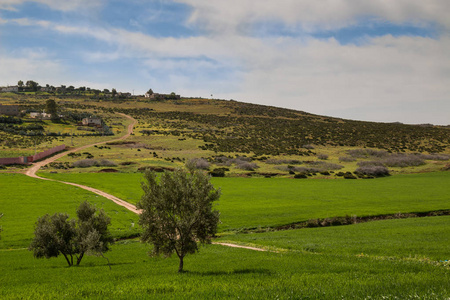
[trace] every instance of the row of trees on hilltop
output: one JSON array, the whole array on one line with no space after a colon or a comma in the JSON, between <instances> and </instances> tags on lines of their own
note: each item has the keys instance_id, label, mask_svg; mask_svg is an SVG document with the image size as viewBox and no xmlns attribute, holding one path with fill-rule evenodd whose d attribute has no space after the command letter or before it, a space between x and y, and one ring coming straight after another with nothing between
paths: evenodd
<instances>
[{"instance_id":1,"label":"row of trees on hilltop","mask_svg":"<svg viewBox=\"0 0 450 300\"><path fill-rule=\"evenodd\" d=\"M57 94L74 95L95 95L97 96L101 94L105 95L106 94L111 95L114 97L119 94L115 88L112 88L111 91L108 89L99 90L101 89L93 89L89 87L82 86L77 88L71 85L69 86L63 85L56 87L52 85L46 84L45 86L41 86L39 83L32 80L28 80L25 84L22 80L19 80L17 84L18 88L19 88L19 92L44 92Z\"/></svg>"},{"instance_id":2,"label":"row of trees on hilltop","mask_svg":"<svg viewBox=\"0 0 450 300\"><path fill-rule=\"evenodd\" d=\"M142 185L144 194L137 206L141 211L139 223L143 229L141 240L153 245L152 255L163 255L167 257L175 253L179 259L179 272L183 272L184 258L187 254L192 254L198 251L198 243L211 243L211 238L215 235L219 221L219 212L213 209L213 202L220 198L220 189L215 189L211 183L208 175L196 169L177 169L173 172L164 172L159 179L154 171L146 171ZM29 247L36 258L49 258L63 255L69 266L79 265L84 256L91 254L101 256L106 252L110 250L110 246L114 241L108 229L111 220L102 209L98 211L93 205L83 201L77 210L77 219L70 220L66 213L57 213L51 216L47 214L39 218L35 225L34 237Z\"/></svg>"}]
</instances>

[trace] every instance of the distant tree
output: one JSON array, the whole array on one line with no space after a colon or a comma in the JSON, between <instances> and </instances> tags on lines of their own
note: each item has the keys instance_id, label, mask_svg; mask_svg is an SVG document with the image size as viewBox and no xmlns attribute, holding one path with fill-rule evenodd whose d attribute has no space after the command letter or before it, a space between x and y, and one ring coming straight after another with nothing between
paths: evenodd
<instances>
[{"instance_id":1,"label":"distant tree","mask_svg":"<svg viewBox=\"0 0 450 300\"><path fill-rule=\"evenodd\" d=\"M115 97L117 94L117 92L115 88L113 88L111 92L112 92L112 97Z\"/></svg>"},{"instance_id":2,"label":"distant tree","mask_svg":"<svg viewBox=\"0 0 450 300\"><path fill-rule=\"evenodd\" d=\"M58 111L58 107L55 101L51 99L50 99L46 101L46 107L45 109L46 113L50 114L51 116L52 121L56 121L59 120Z\"/></svg>"},{"instance_id":3,"label":"distant tree","mask_svg":"<svg viewBox=\"0 0 450 300\"><path fill-rule=\"evenodd\" d=\"M29 90L29 91L36 92L38 90L39 86L39 84L37 82L30 80L26 82L26 85Z\"/></svg>"},{"instance_id":4,"label":"distant tree","mask_svg":"<svg viewBox=\"0 0 450 300\"><path fill-rule=\"evenodd\" d=\"M108 94L109 92L109 90L108 89L104 89L103 92L104 94Z\"/></svg>"},{"instance_id":5,"label":"distant tree","mask_svg":"<svg viewBox=\"0 0 450 300\"><path fill-rule=\"evenodd\" d=\"M150 95L153 95L154 93L152 89L151 88L146 92Z\"/></svg>"},{"instance_id":6,"label":"distant tree","mask_svg":"<svg viewBox=\"0 0 450 300\"><path fill-rule=\"evenodd\" d=\"M22 80L19 80L18 82L18 86L21 87L23 87L24 84Z\"/></svg>"},{"instance_id":7,"label":"distant tree","mask_svg":"<svg viewBox=\"0 0 450 300\"><path fill-rule=\"evenodd\" d=\"M158 181L155 171L147 171L144 176L145 182L141 183L144 193L137 207L142 209L139 222L144 231L141 237L141 241L153 244L153 255L162 255L169 256L175 252L179 258L179 272L183 272L183 260L186 255L195 253L198 249L197 242L210 243L212 236L216 233L219 220L219 212L212 209L213 202L220 198L220 189L215 189L210 182L209 176L198 170L193 170L191 174L182 169L177 169L173 172L164 172Z\"/></svg>"},{"instance_id":8,"label":"distant tree","mask_svg":"<svg viewBox=\"0 0 450 300\"><path fill-rule=\"evenodd\" d=\"M69 220L69 216L64 213L56 213L51 216L47 214L39 218L35 226L35 235L28 249L33 252L35 258L46 258L57 257L61 254L64 256L69 266L79 265L85 254L93 254L102 255L109 250L109 247L113 240L109 233L108 228L110 224L110 219L101 208L100 212L92 205L87 202L82 202L77 210L77 214L78 220Z\"/></svg>"}]
</instances>

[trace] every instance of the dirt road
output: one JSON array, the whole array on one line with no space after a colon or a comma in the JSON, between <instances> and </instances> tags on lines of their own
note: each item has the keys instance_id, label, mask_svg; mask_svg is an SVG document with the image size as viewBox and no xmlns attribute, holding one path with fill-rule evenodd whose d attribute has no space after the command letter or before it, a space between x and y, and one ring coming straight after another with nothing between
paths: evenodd
<instances>
[{"instance_id":1,"label":"dirt road","mask_svg":"<svg viewBox=\"0 0 450 300\"><path fill-rule=\"evenodd\" d=\"M60 181L41 177L37 176L36 173L40 168L54 161L71 153L86 149L87 148L107 143L108 142L112 142L124 140L130 136L137 121L130 116L121 113L117 113L123 116L132 121L129 125L127 129L127 133L123 136L117 139L110 140L74 148L68 151L63 152L42 161L33 164L25 173L25 175L35 178L46 180L59 182L70 185L79 187L97 194L110 200L117 204L122 206L135 213L139 213L135 206L129 203L114 196L97 189L82 185L74 183Z\"/></svg>"}]
</instances>

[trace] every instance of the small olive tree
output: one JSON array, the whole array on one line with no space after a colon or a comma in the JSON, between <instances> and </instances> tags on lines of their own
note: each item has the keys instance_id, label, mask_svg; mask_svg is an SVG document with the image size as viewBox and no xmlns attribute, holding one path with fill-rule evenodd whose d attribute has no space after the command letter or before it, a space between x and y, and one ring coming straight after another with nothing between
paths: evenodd
<instances>
[{"instance_id":1,"label":"small olive tree","mask_svg":"<svg viewBox=\"0 0 450 300\"><path fill-rule=\"evenodd\" d=\"M211 243L211 237L216 233L219 220L219 212L213 209L213 202L220 198L220 189L215 189L211 183L209 176L198 170L194 170L190 173L183 169L177 169L173 172L164 172L158 180L156 172L146 171L142 185L144 193L137 207L142 209L139 222L144 231L141 237L141 241L153 244L153 256L162 254L167 257L175 252L179 258L179 272L183 272L183 260L186 255L195 253L198 249L198 243Z\"/></svg>"},{"instance_id":2,"label":"small olive tree","mask_svg":"<svg viewBox=\"0 0 450 300\"><path fill-rule=\"evenodd\" d=\"M109 250L109 247L113 240L108 230L110 223L110 219L102 209L98 211L94 206L85 201L81 203L77 211L77 220L69 220L69 216L64 213L56 213L51 216L47 214L39 218L35 226L35 235L28 249L33 252L35 258L46 258L57 257L61 254L64 256L69 266L75 265L79 265L85 254L96 254L101 255Z\"/></svg>"}]
</instances>

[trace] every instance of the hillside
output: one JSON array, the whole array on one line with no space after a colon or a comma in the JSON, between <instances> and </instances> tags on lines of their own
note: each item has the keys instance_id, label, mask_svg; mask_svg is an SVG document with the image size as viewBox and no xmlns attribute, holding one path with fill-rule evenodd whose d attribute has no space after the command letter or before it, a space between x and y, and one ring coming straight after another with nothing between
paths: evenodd
<instances>
[{"instance_id":1,"label":"hillside","mask_svg":"<svg viewBox=\"0 0 450 300\"><path fill-rule=\"evenodd\" d=\"M293 110L233 101L202 99L189 99L157 101L139 97L124 99L107 99L83 97L25 96L16 96L9 99L2 98L3 103L16 103L28 111L43 109L46 100L54 98L64 116L71 116L72 120L66 120L53 139L68 144L71 134L77 132L76 144L87 143L87 138L82 138L74 128L73 115L100 115L114 134L120 134L123 125L115 113L120 112L131 116L138 120L139 124L135 129L135 134L129 143L124 145L110 145L108 151L90 151L91 156L115 159L115 164L125 163L122 171L129 171L126 166L144 167L150 165L173 167L195 158L204 158L211 167L231 167L238 171L258 171L262 173L312 173L341 170L353 172L361 159L371 161L376 159L382 164L400 172L410 172L406 167L420 167L415 171L431 171L443 168L450 155L450 130L445 127L426 125L409 125L398 123L382 123L357 121L321 116ZM18 134L8 137L3 129L2 134L2 150L26 148L26 136ZM389 160L401 160L402 164L385 162ZM11 145L11 140L22 140L15 145ZM42 145L51 143L47 140L42 141ZM68 165L75 160L63 161ZM48 123L49 128L57 125ZM302 164L306 167L292 167ZM106 138L99 134L98 139Z\"/></svg>"}]
</instances>

